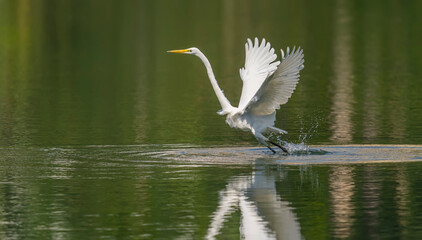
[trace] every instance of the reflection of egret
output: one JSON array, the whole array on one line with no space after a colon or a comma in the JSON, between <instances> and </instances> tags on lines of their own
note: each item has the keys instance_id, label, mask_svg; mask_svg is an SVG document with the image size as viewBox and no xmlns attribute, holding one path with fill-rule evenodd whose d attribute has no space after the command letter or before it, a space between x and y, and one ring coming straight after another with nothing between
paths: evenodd
<instances>
[{"instance_id":1,"label":"reflection of egret","mask_svg":"<svg viewBox=\"0 0 422 240\"><path fill-rule=\"evenodd\" d=\"M240 231L242 239L302 239L300 232L300 227L293 212L289 202L281 200L280 196L277 195L275 188L276 177L280 176L278 172L274 172L275 174L268 175L265 171L257 171L251 176L247 176L235 177L229 182L224 190L220 191L220 196L219 205L217 209L213 214L212 220L207 233L206 239L214 239L219 235L221 230L234 211L239 210L241 214L240 225Z\"/></svg>"},{"instance_id":2,"label":"reflection of egret","mask_svg":"<svg viewBox=\"0 0 422 240\"><path fill-rule=\"evenodd\" d=\"M252 132L257 140L266 146L273 152L276 152L266 143L269 142L287 152L285 148L271 141L262 134L267 131L279 133L287 133L286 131L274 127L275 116L275 112L281 105L286 103L294 91L299 80L299 72L304 66L303 51L299 48L290 52L288 47L286 57L281 49L282 56L281 61L274 61L277 57L269 42L266 43L264 38L260 45L256 37L254 43L249 39L245 46L246 52L245 67L240 69L240 75L243 81L243 85L242 92L238 107L233 107L225 96L223 92L218 85L210 64L208 60L202 52L195 47L181 50L173 50L168 52L196 55L202 60L207 70L212 86L223 109L217 113L221 115L227 115L226 120L228 126Z\"/></svg>"},{"instance_id":3,"label":"reflection of egret","mask_svg":"<svg viewBox=\"0 0 422 240\"><path fill-rule=\"evenodd\" d=\"M253 202L249 201L245 195L245 190L250 187L250 178L245 177L239 178L229 183L226 189L220 192L220 200L218 209L214 212L212 221L206 237L208 239L214 239L216 235L218 235L227 217L239 207L242 214L241 225L241 229L244 239L274 239L274 236L267 227L265 221L258 214L256 207Z\"/></svg>"}]
</instances>

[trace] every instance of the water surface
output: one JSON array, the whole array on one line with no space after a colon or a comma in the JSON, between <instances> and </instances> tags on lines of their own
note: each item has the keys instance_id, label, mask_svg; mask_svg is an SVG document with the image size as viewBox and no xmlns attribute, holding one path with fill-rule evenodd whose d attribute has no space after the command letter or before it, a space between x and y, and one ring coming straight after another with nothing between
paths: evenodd
<instances>
[{"instance_id":1,"label":"water surface","mask_svg":"<svg viewBox=\"0 0 422 240\"><path fill-rule=\"evenodd\" d=\"M4 239L43 239L51 237L56 239L125 238L169 239L228 238L251 238L288 239L356 238L397 237L410 238L422 236L422 205L421 158L422 146L369 146L363 145L343 146L311 146L309 152L300 151L291 155L273 154L264 148L202 148L179 145L94 145L82 146L13 148L1 147L0 199L2 203L0 236Z\"/></svg>"}]
</instances>

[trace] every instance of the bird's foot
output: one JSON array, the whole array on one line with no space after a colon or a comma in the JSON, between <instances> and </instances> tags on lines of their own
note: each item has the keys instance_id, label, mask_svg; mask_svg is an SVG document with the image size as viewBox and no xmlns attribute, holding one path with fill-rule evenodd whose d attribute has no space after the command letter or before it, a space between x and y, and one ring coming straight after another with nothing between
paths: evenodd
<instances>
[{"instance_id":1,"label":"bird's foot","mask_svg":"<svg viewBox=\"0 0 422 240\"><path fill-rule=\"evenodd\" d=\"M286 153L288 153L287 149L284 147L278 144L273 142L274 141L269 141L270 143L278 147ZM273 151L275 152L274 149Z\"/></svg>"},{"instance_id":2,"label":"bird's foot","mask_svg":"<svg viewBox=\"0 0 422 240\"><path fill-rule=\"evenodd\" d=\"M267 146L273 153L274 154L277 152L269 146Z\"/></svg>"}]
</instances>

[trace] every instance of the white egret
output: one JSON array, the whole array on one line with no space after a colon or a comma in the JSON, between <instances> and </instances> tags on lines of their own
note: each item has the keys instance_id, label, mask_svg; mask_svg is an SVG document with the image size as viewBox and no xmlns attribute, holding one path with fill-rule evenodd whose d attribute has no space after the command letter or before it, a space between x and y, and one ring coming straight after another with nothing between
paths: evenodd
<instances>
[{"instance_id":1,"label":"white egret","mask_svg":"<svg viewBox=\"0 0 422 240\"><path fill-rule=\"evenodd\" d=\"M200 58L206 67L209 79L222 108L218 113L220 115L227 115L226 122L230 127L252 132L252 133L258 141L266 146L274 153L275 152L268 143L275 145L287 153L286 148L270 140L262 134L269 132L274 132L286 135L287 131L274 127L276 111L282 105L286 103L294 91L299 80L299 73L304 67L304 57L303 50L293 48L292 53L287 46L286 56L281 49L281 61L275 61L277 57L270 43L263 39L260 45L256 37L254 43L248 38L245 47L246 55L245 62L245 66L240 69L240 76L243 82L243 86L241 96L238 107L233 107L220 88L215 77L209 61L199 49L194 47L180 50L172 50L167 52L189 54L194 55Z\"/></svg>"}]
</instances>

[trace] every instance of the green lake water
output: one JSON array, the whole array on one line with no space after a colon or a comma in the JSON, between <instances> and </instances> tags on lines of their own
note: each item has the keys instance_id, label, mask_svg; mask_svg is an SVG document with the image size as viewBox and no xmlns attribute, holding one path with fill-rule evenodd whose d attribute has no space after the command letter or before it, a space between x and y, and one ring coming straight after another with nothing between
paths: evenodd
<instances>
[{"instance_id":1,"label":"green lake water","mask_svg":"<svg viewBox=\"0 0 422 240\"><path fill-rule=\"evenodd\" d=\"M362 239L422 239L422 14L422 2L389 0L265 1L238 0L210 1L87 0L83 1L0 0L0 239ZM291 154L273 153L258 143L250 133L229 128L222 117L216 114L220 107L200 60L192 56L168 54L166 50L199 47L210 60L220 86L233 105L237 105L241 90L239 70L244 64L244 43L248 37L265 37L275 49L297 46L304 48L305 64L297 88L287 104L277 112L276 126L288 131L287 135L270 137L285 146Z\"/></svg>"}]
</instances>

